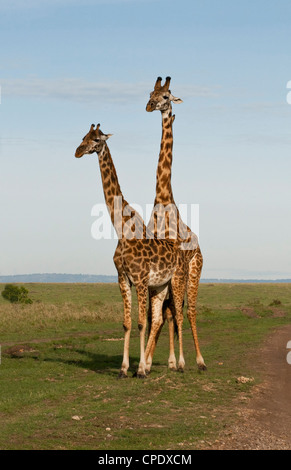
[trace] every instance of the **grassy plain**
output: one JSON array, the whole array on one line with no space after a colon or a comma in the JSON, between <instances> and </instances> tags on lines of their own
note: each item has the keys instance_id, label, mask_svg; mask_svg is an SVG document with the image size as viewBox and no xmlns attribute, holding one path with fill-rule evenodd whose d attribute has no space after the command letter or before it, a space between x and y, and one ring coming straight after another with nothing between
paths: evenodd
<instances>
[{"instance_id":1,"label":"grassy plain","mask_svg":"<svg viewBox=\"0 0 291 470\"><path fill-rule=\"evenodd\" d=\"M32 305L12 305L0 297L0 343L3 347L0 369L0 449L90 449L123 450L196 449L204 441L211 441L237 417L235 403L250 394L252 386L261 380L260 373L253 365L259 346L267 335L275 328L291 322L291 284L201 284L199 288L198 307L198 329L201 349L208 369L205 373L199 373L196 366L193 342L185 310L184 335L184 347L186 366L184 375L167 370L168 346L168 329L166 324L158 342L151 375L143 381L132 377L139 361L139 337L137 325L137 302L134 296L129 379L117 380L123 352L122 303L117 284L25 284L33 301ZM236 383L238 376L254 377L254 381L246 384ZM1 292L5 285L0 285Z\"/></svg>"}]
</instances>

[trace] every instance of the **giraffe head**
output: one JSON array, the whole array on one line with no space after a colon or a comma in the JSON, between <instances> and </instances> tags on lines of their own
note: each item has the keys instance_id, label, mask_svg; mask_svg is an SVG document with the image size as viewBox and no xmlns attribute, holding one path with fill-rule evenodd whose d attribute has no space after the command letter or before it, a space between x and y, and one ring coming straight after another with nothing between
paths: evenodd
<instances>
[{"instance_id":1,"label":"giraffe head","mask_svg":"<svg viewBox=\"0 0 291 470\"><path fill-rule=\"evenodd\" d=\"M97 125L96 129L94 129L95 125L93 123L89 131L83 139L81 143L76 150L75 155L76 158L80 158L85 154L91 154L95 152L97 153L101 151L106 141L112 134L104 134L100 129L100 124Z\"/></svg>"},{"instance_id":2,"label":"giraffe head","mask_svg":"<svg viewBox=\"0 0 291 470\"><path fill-rule=\"evenodd\" d=\"M147 104L146 111L151 112L155 110L160 110L158 111L164 112L168 110L171 106L171 102L176 103L180 103L184 102L181 99L174 97L169 89L170 82L171 78L167 77L164 85L162 86L161 81L162 83L162 78L158 77L155 84L154 90L150 94L150 99Z\"/></svg>"}]
</instances>

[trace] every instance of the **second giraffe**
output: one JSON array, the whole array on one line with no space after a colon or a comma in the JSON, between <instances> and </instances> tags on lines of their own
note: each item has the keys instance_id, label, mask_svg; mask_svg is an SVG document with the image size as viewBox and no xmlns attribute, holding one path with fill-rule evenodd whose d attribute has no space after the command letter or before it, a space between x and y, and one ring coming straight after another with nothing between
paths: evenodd
<instances>
[{"instance_id":1,"label":"second giraffe","mask_svg":"<svg viewBox=\"0 0 291 470\"><path fill-rule=\"evenodd\" d=\"M169 89L171 77L167 77L164 85L161 84L162 78L158 77L145 110L151 112L158 109L162 116L162 136L156 178L156 194L154 206L170 207L168 220L176 221L177 227L177 238L180 243L180 248L178 252L178 258L177 267L171 281L170 300L165 300L163 309L169 321L170 343L169 367L176 370L176 362L174 350L172 318L176 315L179 341L179 356L178 369L183 372L185 364L183 352L182 332L183 318L183 303L186 292L187 296L187 315L190 323L196 351L196 362L200 370L205 370L206 366L200 351L196 323L196 304L200 277L203 264L203 260L197 237L181 219L173 195L171 182L173 138L173 126L172 103L182 103L181 99L174 97ZM149 354L147 358L147 373L150 369L154 350L162 325L157 332ZM153 213L151 223L154 228L155 235L160 235L158 226ZM165 232L170 237L171 225L168 221L169 225Z\"/></svg>"}]
</instances>

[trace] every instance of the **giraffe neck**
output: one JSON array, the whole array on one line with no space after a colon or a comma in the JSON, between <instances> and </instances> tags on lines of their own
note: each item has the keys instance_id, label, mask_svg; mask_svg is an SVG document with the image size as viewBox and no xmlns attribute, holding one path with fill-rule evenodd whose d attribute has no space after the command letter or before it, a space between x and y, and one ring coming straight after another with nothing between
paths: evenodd
<instances>
[{"instance_id":1,"label":"giraffe neck","mask_svg":"<svg viewBox=\"0 0 291 470\"><path fill-rule=\"evenodd\" d=\"M105 200L110 216L113 225L119 238L135 238L131 235L134 231L136 238L142 238L144 237L146 228L141 217L138 212L133 209L124 198L120 187L115 167L107 144L105 143L102 149L98 154L101 175Z\"/></svg>"},{"instance_id":2,"label":"giraffe neck","mask_svg":"<svg viewBox=\"0 0 291 470\"><path fill-rule=\"evenodd\" d=\"M172 190L171 179L172 162L173 138L173 133L172 129L173 125L172 106L170 105L169 109L162 113L162 135L156 182L156 196L154 204L156 208L160 205L170 207L165 222L165 238L171 238L176 237L183 245L183 249L188 250L192 250L196 248L198 244L196 235L192 233L190 229L182 220L178 209L175 203ZM151 222L154 227L154 233L160 238L161 232L158 225L156 214L153 214L151 218Z\"/></svg>"},{"instance_id":3,"label":"giraffe neck","mask_svg":"<svg viewBox=\"0 0 291 470\"><path fill-rule=\"evenodd\" d=\"M166 205L174 202L171 183L172 159L173 140L172 123L173 120L172 115L172 106L170 105L169 109L162 113L162 135L159 158L157 170L156 183L156 195L155 204L161 204Z\"/></svg>"},{"instance_id":4,"label":"giraffe neck","mask_svg":"<svg viewBox=\"0 0 291 470\"><path fill-rule=\"evenodd\" d=\"M171 182L172 156L173 141L172 126L173 121L172 114L172 106L168 110L162 113L162 137L158 164L156 178L156 195L153 209L149 225L150 228L158 238L171 239L180 239L179 234L179 213L173 197Z\"/></svg>"}]
</instances>

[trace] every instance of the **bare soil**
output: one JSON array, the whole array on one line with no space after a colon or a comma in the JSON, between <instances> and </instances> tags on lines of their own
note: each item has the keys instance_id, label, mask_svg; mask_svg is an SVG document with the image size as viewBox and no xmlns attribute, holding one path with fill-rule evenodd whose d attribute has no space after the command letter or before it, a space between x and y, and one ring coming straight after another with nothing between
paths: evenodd
<instances>
[{"instance_id":1,"label":"bare soil","mask_svg":"<svg viewBox=\"0 0 291 470\"><path fill-rule=\"evenodd\" d=\"M291 450L291 365L287 361L287 344L291 339L291 326L289 325L275 331L267 340L254 359L255 363L255 369L259 370L264 382L254 388L252 397L244 401L244 405L239 404L236 410L237 420L220 435L217 441L200 446L202 449L225 450Z\"/></svg>"}]
</instances>

